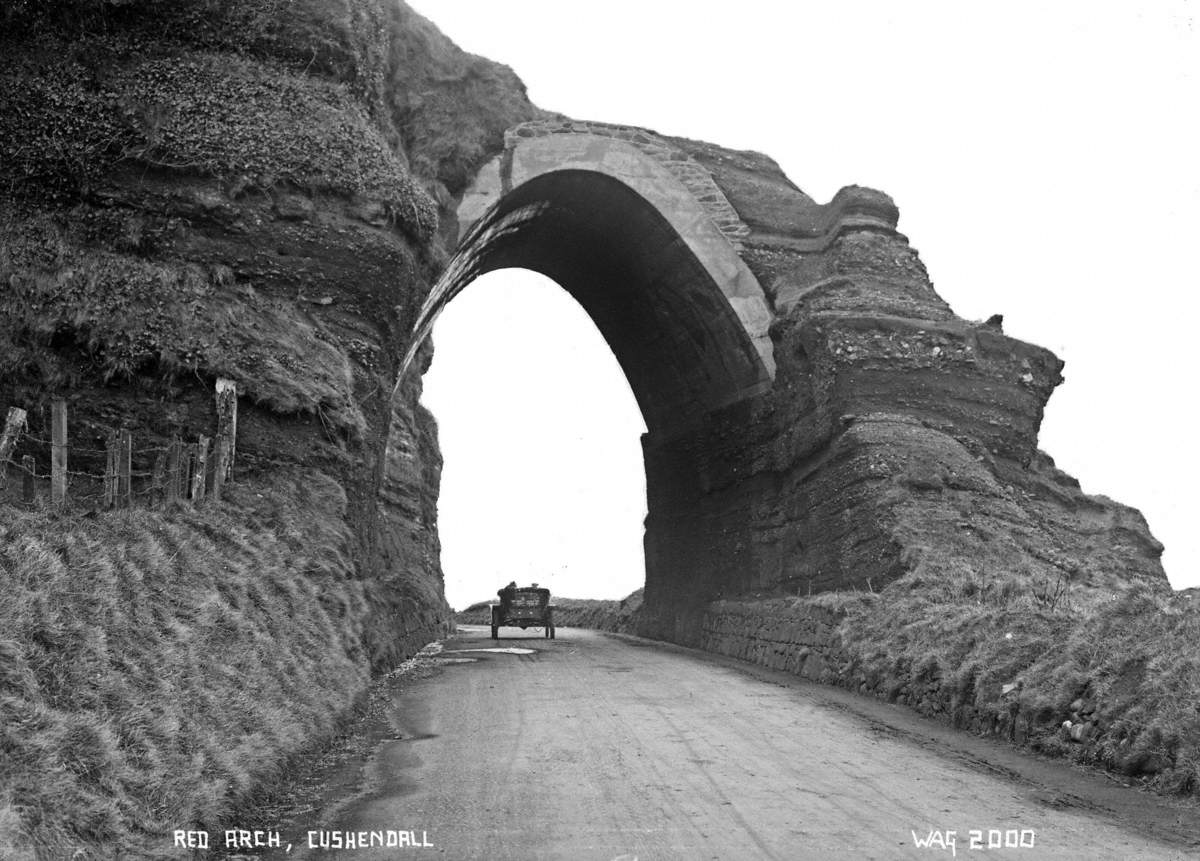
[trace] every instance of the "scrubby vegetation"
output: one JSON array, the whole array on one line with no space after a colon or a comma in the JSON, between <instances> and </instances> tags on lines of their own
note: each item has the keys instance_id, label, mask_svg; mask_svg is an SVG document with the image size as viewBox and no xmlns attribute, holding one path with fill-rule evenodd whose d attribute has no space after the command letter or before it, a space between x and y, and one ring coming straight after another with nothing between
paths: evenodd
<instances>
[{"instance_id":1,"label":"scrubby vegetation","mask_svg":"<svg viewBox=\"0 0 1200 861\"><path fill-rule=\"evenodd\" d=\"M404 83L394 76L388 89L388 106L400 131L414 171L419 175L431 177L455 195L462 192L479 167L501 149L504 131L520 122L554 115L530 104L523 84L507 66L463 52L444 38L430 22L401 5L390 45L390 69L411 71L417 77Z\"/></svg>"},{"instance_id":2,"label":"scrubby vegetation","mask_svg":"<svg viewBox=\"0 0 1200 861\"><path fill-rule=\"evenodd\" d=\"M94 382L127 381L141 374L226 376L240 381L243 394L283 414L318 410L334 425L361 436L366 422L351 395L351 362L298 307L269 301L248 285L234 286L229 268L147 259L159 233L172 230L171 218L132 217L127 213L82 208L58 214L11 209L0 203L0 277L7 285L0 298L0 374L30 378L49 391Z\"/></svg>"},{"instance_id":3,"label":"scrubby vegetation","mask_svg":"<svg viewBox=\"0 0 1200 861\"><path fill-rule=\"evenodd\" d=\"M504 128L536 115L519 80L504 66L466 54L402 3L379 0L169 0L20 0L0 8L0 179L10 205L0 207L0 281L3 285L2 369L52 389L81 383L80 346L88 379L125 383L140 374L230 376L254 399L282 413L313 412L352 435L362 435L365 421L351 397L353 363L377 370L370 343L336 345L299 310L263 301L253 294L295 278L264 260L244 261L203 259L192 234L200 226L239 229L246 197L294 193L310 210L330 195L345 198L362 221L402 229L432 261L441 253L429 244L438 223L438 206L499 148ZM408 314L420 303L421 285L401 283L402 296L380 297L381 309ZM343 230L337 238L346 255L379 259L382 247L357 248ZM186 193L170 193L171 176L198 183ZM312 233L293 238L298 253L312 253ZM130 195L148 176L158 184ZM411 276L397 260L397 275Z\"/></svg>"},{"instance_id":4,"label":"scrubby vegetation","mask_svg":"<svg viewBox=\"0 0 1200 861\"><path fill-rule=\"evenodd\" d=\"M1048 582L999 570L988 579L969 569L941 569L933 577L929 570L916 570L875 595L858 595L838 629L843 662L830 677L839 683L910 705L926 714L941 716L966 729L1003 735L1039 751L1105 767L1168 792L1193 793L1200 789L1200 662L1194 646L1200 636L1200 604L1193 596L1139 584L1112 591L1067 581Z\"/></svg>"},{"instance_id":5,"label":"scrubby vegetation","mask_svg":"<svg viewBox=\"0 0 1200 861\"><path fill-rule=\"evenodd\" d=\"M906 705L968 731L1000 737L1042 753L1100 767L1167 793L1196 794L1200 789L1200 663L1195 646L1200 630L1200 599L1195 590L1173 594L1168 586L1136 582L1099 588L1083 574L1052 580L1011 567L966 564L926 549L912 570L880 590L835 591L808 596L745 596L710 604L704 622L705 648Z\"/></svg>"},{"instance_id":6,"label":"scrubby vegetation","mask_svg":"<svg viewBox=\"0 0 1200 861\"><path fill-rule=\"evenodd\" d=\"M402 154L390 146L381 129L342 84L291 72L272 61L183 49L143 52L132 42L126 48L71 45L67 60L49 64L25 53L0 74L6 105L0 116L0 172L16 191L65 202L86 194L119 163L131 163L212 177L235 178L266 188L280 182L306 188L365 194L385 202L398 222L416 237L429 238L437 224L436 205L407 172ZM95 70L82 59L88 52L106 55Z\"/></svg>"},{"instance_id":7,"label":"scrubby vegetation","mask_svg":"<svg viewBox=\"0 0 1200 861\"><path fill-rule=\"evenodd\" d=\"M216 826L232 804L285 767L288 756L330 732L366 684L369 662L362 641L366 605L363 584L352 577L351 541L343 521L345 498L337 484L317 473L274 476L254 492L230 485L230 500L220 508L117 512L89 518L1 510L0 541L0 856L11 859L112 857L114 848L136 855L169 854L164 835L172 827Z\"/></svg>"},{"instance_id":8,"label":"scrubby vegetation","mask_svg":"<svg viewBox=\"0 0 1200 861\"><path fill-rule=\"evenodd\" d=\"M21 44L0 67L5 104L0 116L0 164L9 183L36 183L40 194L69 199L85 190L117 162L128 161L217 176L243 174L258 182L292 181L304 186L368 193L390 203L400 225L426 239L437 225L437 208L408 168L437 191L460 192L478 165L499 150L505 128L544 113L530 105L523 85L507 67L462 52L424 19L400 3L377 0L251 0L216 4L205 0L57 0L38 4L21 1L4 9L0 33Z\"/></svg>"}]
</instances>

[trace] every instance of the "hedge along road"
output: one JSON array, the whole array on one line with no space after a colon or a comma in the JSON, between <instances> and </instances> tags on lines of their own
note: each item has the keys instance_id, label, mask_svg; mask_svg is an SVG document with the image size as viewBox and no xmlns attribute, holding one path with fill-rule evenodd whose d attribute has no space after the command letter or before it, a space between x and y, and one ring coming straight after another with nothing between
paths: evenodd
<instances>
[{"instance_id":1,"label":"hedge along road","mask_svg":"<svg viewBox=\"0 0 1200 861\"><path fill-rule=\"evenodd\" d=\"M556 640L542 639L540 630L505 629L495 644L484 627L464 626L454 638L382 684L379 709L359 734L366 743L315 775L320 784L274 824L256 816L257 827L276 828L291 852L273 851L265 858L628 859L986 858L1068 859L1196 857L1200 836L1196 805L1143 793L1073 767L1018 754L1004 745L959 733L903 709L775 672L677 647L575 629L559 629ZM347 832L374 832L386 846L335 851L307 849L308 841L334 843Z\"/></svg>"}]
</instances>

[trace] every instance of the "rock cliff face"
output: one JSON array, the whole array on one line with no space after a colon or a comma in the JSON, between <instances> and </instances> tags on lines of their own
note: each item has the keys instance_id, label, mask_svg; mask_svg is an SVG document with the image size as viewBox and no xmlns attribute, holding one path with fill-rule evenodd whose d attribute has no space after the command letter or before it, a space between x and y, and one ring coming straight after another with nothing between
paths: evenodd
<instances>
[{"instance_id":1,"label":"rock cliff face","mask_svg":"<svg viewBox=\"0 0 1200 861\"><path fill-rule=\"evenodd\" d=\"M455 255L420 312L420 331L476 275L501 266L523 266L553 277L591 315L625 371L648 426L643 446L647 476L646 585L639 631L652 636L698 645L707 602L735 596L803 596L830 589L879 588L912 571L933 580L970 570L983 579L1058 580L1106 591L1138 580L1166 590L1157 544L1138 513L1100 497L1087 497L1036 448L1045 402L1061 380L1059 360L1047 350L1005 336L998 321L962 321L935 292L922 262L897 228L898 209L884 193L847 186L821 206L794 186L768 158L634 128L548 117L510 129L501 154L482 169L456 210L460 236Z\"/></svg>"},{"instance_id":2,"label":"rock cliff face","mask_svg":"<svg viewBox=\"0 0 1200 861\"><path fill-rule=\"evenodd\" d=\"M375 589L370 653L378 665L438 630L446 618L438 561L435 508L440 463L433 420L417 405L419 379L409 380L391 403L397 360L412 326L412 312L440 268L439 209L498 143L505 127L537 114L509 69L463 53L407 7L384 0L203 2L66 0L5 6L0 80L0 403L25 406L35 435L47 436L47 406L55 394L68 398L77 469L90 466L82 452L113 427L129 427L147 448L180 433L210 432L215 419L210 390L218 376L238 383L240 410L236 481L253 482L265 471L294 465L332 475L346 492L358 574Z\"/></svg>"},{"instance_id":3,"label":"rock cliff face","mask_svg":"<svg viewBox=\"0 0 1200 861\"><path fill-rule=\"evenodd\" d=\"M1159 561L1161 550L1139 513L1105 498L1087 496L1036 447L1045 402L1061 379L1061 362L1048 351L1003 335L999 322L964 322L937 295L917 254L895 229L896 208L884 194L854 187L844 189L826 206L816 206L765 157L677 139L674 143L705 167L748 229L739 238L739 254L755 274L772 308L771 338L777 375L770 391L708 415L693 431L646 437L649 506L646 602L641 621L642 632L699 644L704 601L725 597L805 595L833 588L877 588L909 572L928 578L971 570L984 580L1016 576L1110 590L1135 582L1170 591Z\"/></svg>"}]
</instances>

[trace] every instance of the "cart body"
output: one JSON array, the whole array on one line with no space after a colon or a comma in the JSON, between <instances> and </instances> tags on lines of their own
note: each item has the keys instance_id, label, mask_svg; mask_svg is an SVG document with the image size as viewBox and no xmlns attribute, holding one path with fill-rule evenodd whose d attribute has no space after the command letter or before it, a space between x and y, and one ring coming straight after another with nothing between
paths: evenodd
<instances>
[{"instance_id":1,"label":"cart body","mask_svg":"<svg viewBox=\"0 0 1200 861\"><path fill-rule=\"evenodd\" d=\"M545 637L553 639L555 635L553 616L554 606L549 603L550 593L547 588L521 587L519 588L507 588L499 592L500 603L490 605L491 613L491 635L493 639L498 639L500 627L519 627L524 630L529 627L542 627L545 632Z\"/></svg>"}]
</instances>

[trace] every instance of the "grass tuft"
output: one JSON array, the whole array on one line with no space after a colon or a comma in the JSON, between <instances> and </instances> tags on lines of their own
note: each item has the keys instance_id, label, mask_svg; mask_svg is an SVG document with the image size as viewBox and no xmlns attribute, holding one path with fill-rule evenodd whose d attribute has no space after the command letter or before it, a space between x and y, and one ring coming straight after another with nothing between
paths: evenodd
<instances>
[{"instance_id":1,"label":"grass tuft","mask_svg":"<svg viewBox=\"0 0 1200 861\"><path fill-rule=\"evenodd\" d=\"M320 473L274 477L266 488L234 486L221 509L114 512L90 519L6 509L0 547L0 744L0 857L111 857L114 850L137 855L167 854L169 828L214 825L258 785L276 776L287 757L330 732L368 682L369 666L361 643L368 607L351 569L342 489ZM275 529L255 530L246 523L276 523Z\"/></svg>"},{"instance_id":2,"label":"grass tuft","mask_svg":"<svg viewBox=\"0 0 1200 861\"><path fill-rule=\"evenodd\" d=\"M914 570L883 589L879 601L843 605L848 613L838 629L839 645L854 670L832 680L915 706L925 713L947 715L954 724L979 732L1005 733L1043 753L1089 762L1140 779L1161 792L1194 793L1200 784L1200 663L1194 644L1200 640L1200 602L1138 581L1115 593L1107 580L1102 589L1087 584L1086 577L1056 588L1029 571L1003 570L984 583L972 567L926 556ZM837 602L832 593L798 601L809 604ZM1067 721L1085 728L1073 737L1062 725Z\"/></svg>"}]
</instances>

